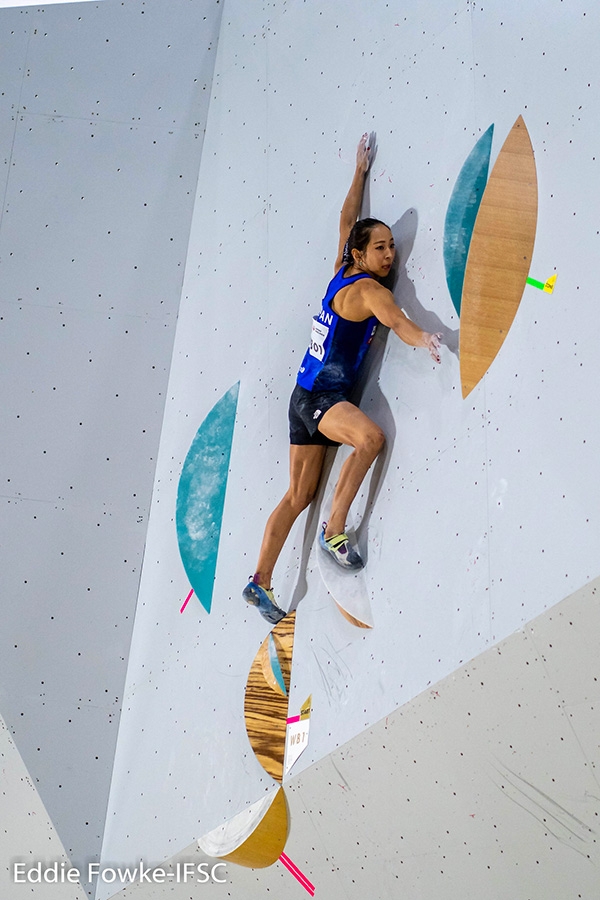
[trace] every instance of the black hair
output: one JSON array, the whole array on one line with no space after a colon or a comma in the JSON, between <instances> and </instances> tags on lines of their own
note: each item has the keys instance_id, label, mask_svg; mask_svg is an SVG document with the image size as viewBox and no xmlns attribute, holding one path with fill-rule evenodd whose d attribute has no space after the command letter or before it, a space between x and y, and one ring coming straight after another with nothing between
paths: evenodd
<instances>
[{"instance_id":1,"label":"black hair","mask_svg":"<svg viewBox=\"0 0 600 900\"><path fill-rule=\"evenodd\" d=\"M383 221L373 218L364 218L356 222L351 230L343 252L343 263L353 263L354 259L352 255L352 250L356 249L362 253L366 248L369 242L372 230L379 225L389 228Z\"/></svg>"},{"instance_id":2,"label":"black hair","mask_svg":"<svg viewBox=\"0 0 600 900\"><path fill-rule=\"evenodd\" d=\"M344 248L342 259L343 265L354 264L354 258L351 250L356 249L362 253L368 245L373 229L379 225L389 228L387 224L377 219L368 217L357 221L352 228ZM388 289L392 290L395 280L395 273L393 267L389 274L384 279L377 279Z\"/></svg>"}]
</instances>

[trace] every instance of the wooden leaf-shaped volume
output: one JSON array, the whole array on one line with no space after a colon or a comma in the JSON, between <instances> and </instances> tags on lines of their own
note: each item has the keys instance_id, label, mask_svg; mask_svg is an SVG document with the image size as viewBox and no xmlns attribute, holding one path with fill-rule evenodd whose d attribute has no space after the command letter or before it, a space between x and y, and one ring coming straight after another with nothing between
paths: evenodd
<instances>
[{"instance_id":1,"label":"wooden leaf-shaped volume","mask_svg":"<svg viewBox=\"0 0 600 900\"><path fill-rule=\"evenodd\" d=\"M460 367L463 398L467 396L485 374L498 353L510 328L522 297L531 263L537 222L537 179L532 145L523 119L519 116L500 151L481 201L469 249L462 294L460 332Z\"/></svg>"}]
</instances>

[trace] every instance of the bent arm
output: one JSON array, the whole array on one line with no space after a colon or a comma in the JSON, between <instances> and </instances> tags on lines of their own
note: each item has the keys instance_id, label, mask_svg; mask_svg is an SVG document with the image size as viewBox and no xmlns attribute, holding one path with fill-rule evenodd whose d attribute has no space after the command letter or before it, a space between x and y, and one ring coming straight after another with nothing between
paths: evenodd
<instances>
[{"instance_id":1,"label":"bent arm","mask_svg":"<svg viewBox=\"0 0 600 900\"><path fill-rule=\"evenodd\" d=\"M432 334L424 331L410 319L406 315L397 305L391 292L378 283L365 281L366 303L372 314L385 326L389 327L402 341L411 346L424 348L428 350L433 360L440 364L441 359L439 351L441 335L436 333Z\"/></svg>"},{"instance_id":2,"label":"bent arm","mask_svg":"<svg viewBox=\"0 0 600 900\"><path fill-rule=\"evenodd\" d=\"M368 142L368 134L364 133L358 145L355 170L351 185L341 210L340 217L338 251L334 268L337 273L342 263L343 251L350 232L360 214L364 190L365 179L370 163Z\"/></svg>"}]
</instances>

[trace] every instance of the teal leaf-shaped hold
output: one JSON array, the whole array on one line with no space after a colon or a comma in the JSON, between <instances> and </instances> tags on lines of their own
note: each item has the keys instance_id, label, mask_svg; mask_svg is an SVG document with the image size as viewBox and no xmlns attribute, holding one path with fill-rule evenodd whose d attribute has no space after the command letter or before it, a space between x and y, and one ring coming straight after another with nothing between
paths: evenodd
<instances>
[{"instance_id":1,"label":"teal leaf-shaped hold","mask_svg":"<svg viewBox=\"0 0 600 900\"><path fill-rule=\"evenodd\" d=\"M447 283L453 304L460 316L462 293L466 264L473 231L482 197L487 183L494 125L492 124L479 140L464 163L453 190L449 203L445 221L444 236L444 259Z\"/></svg>"},{"instance_id":2,"label":"teal leaf-shaped hold","mask_svg":"<svg viewBox=\"0 0 600 900\"><path fill-rule=\"evenodd\" d=\"M176 511L176 528L181 559L191 585L199 601L210 614L214 583L234 428L239 390L239 381L217 402L200 426L185 459L178 487Z\"/></svg>"},{"instance_id":3,"label":"teal leaf-shaped hold","mask_svg":"<svg viewBox=\"0 0 600 900\"><path fill-rule=\"evenodd\" d=\"M272 671L276 681L284 695L287 696L287 691L275 642L272 633L269 636L268 648L269 652L269 658Z\"/></svg>"}]
</instances>

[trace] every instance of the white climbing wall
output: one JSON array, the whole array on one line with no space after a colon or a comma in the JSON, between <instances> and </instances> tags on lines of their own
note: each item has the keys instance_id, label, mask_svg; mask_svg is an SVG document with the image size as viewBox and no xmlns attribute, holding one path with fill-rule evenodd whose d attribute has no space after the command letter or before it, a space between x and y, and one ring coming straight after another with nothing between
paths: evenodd
<instances>
[{"instance_id":1,"label":"white climbing wall","mask_svg":"<svg viewBox=\"0 0 600 900\"><path fill-rule=\"evenodd\" d=\"M103 865L193 857L195 839L261 797L271 783L248 746L242 714L246 676L268 626L239 597L255 561L265 519L287 486L287 398L335 258L337 220L360 134L374 130L378 145L365 210L389 222L400 244L397 300L421 326L445 335L441 367L391 336L380 345L363 404L389 434L385 470L368 524L368 579L376 628L365 634L344 621L323 589L311 544L318 518L296 527L275 574L279 600L298 607L290 710L313 694L310 743L290 779L292 828L286 850L320 890L340 898L399 893L416 898L549 897L593 899L597 814L597 674L589 637L596 630L600 491L596 474L595 274L600 68L595 50L600 14L589 1L527 0L509 11L498 2L340 2L179 3L166 35L166 3L104 2L37 12L6 11L6 87L0 104L6 197L0 230L5 344L11 375L3 403L11 435L3 506L12 568L5 567L7 627L1 657L1 711L69 855L77 861L100 850ZM492 163L517 116L523 115L535 150L539 187L538 227L531 276L541 281L558 272L553 295L528 287L503 348L481 385L463 402L456 351L458 322L445 282L443 224L456 177L479 136L493 123ZM211 615L192 596L178 552L174 520L178 475L197 429L219 398L239 380L240 392ZM281 867L250 873L229 866L228 884L210 890L234 897L262 897L267 889L305 893ZM77 800L77 816L94 807L94 838L72 816L76 788L62 801L56 779L62 772L96 799ZM187 898L191 886L174 882L169 887L137 885L122 896ZM78 729L70 764L61 766L58 751L74 722ZM92 776L83 761L101 748L102 776ZM117 891L115 884L99 884L98 900ZM56 747L42 765L43 737Z\"/></svg>"},{"instance_id":2,"label":"white climbing wall","mask_svg":"<svg viewBox=\"0 0 600 900\"><path fill-rule=\"evenodd\" d=\"M313 693L312 742L296 767L302 770L533 618L599 573L594 529L600 500L593 473L595 420L576 414L579 404L591 409L594 382L586 374L592 350L571 310L580 272L556 227L558 190L565 196L561 220L573 215L591 153L566 176L561 152L572 124L568 104L558 110L544 80L527 77L538 66L577 79L545 57L557 52L551 35L569 20L573 54L594 26L554 3L534 41L527 26L531 10L506 22L491 10L440 3L432 20L390 4L366 21L357 7L287 5L265 8L259 28L254 9L230 3L224 16L171 376L125 706L121 727L105 852L110 859L118 846L159 859L159 845L178 828L182 846L261 794L266 777L248 749L240 714L245 678L266 626L238 598L248 572L253 570L264 520L286 487L287 467L286 406L309 323L331 273L339 208L351 176L355 144L363 130L376 130L379 148L370 183L370 212L389 222L402 243L398 299L422 326L442 329L453 348L458 322L446 288L441 248L445 213L457 174L479 135L493 122L497 134L493 156L519 113L525 116L538 156L540 212L532 274L544 281L556 268L560 281L552 297L528 287L513 329L486 380L465 402L461 398L456 355L446 348L438 370L427 356L388 338L377 383L366 392L365 407L386 423L390 435L386 475L370 523L369 579L376 627L368 636L340 620L309 558L306 588L298 606L292 708ZM196 429L219 397L240 379L240 400L211 618L194 602L179 613L189 588L180 564L172 519L178 474ZM274 581L285 606L294 593L298 549L285 553ZM150 705L168 726L160 742L145 726ZM196 759L203 778L189 779L190 760ZM571 81L585 100L588 80ZM159 795L162 815L147 826ZM304 539L301 526L295 532L296 549ZM131 770L142 754L148 765ZM584 227L579 240L595 240ZM573 179L567 203L565 178ZM182 714L193 705L196 720Z\"/></svg>"}]
</instances>

